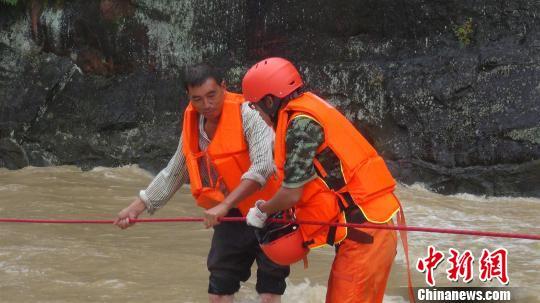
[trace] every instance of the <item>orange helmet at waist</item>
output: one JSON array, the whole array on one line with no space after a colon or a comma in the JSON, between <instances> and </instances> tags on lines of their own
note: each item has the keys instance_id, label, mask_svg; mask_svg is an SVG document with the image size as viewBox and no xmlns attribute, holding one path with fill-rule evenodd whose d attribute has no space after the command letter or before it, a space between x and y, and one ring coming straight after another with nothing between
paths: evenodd
<instances>
[{"instance_id":1,"label":"orange helmet at waist","mask_svg":"<svg viewBox=\"0 0 540 303\"><path fill-rule=\"evenodd\" d=\"M255 233L262 250L268 258L277 264L285 266L295 263L303 259L309 251L304 242L303 238L298 225L291 222L285 223L272 222L271 220L261 229L256 229ZM284 212L280 212L271 217L282 220Z\"/></svg>"}]
</instances>

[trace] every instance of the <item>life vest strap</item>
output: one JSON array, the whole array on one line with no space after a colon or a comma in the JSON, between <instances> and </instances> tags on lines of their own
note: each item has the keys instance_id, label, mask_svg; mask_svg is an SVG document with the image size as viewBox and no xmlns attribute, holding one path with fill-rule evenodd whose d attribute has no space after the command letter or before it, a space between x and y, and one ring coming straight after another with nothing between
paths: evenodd
<instances>
[{"instance_id":1,"label":"life vest strap","mask_svg":"<svg viewBox=\"0 0 540 303\"><path fill-rule=\"evenodd\" d=\"M356 204L351 204L345 212L346 221L351 223L360 224L367 222L367 220L363 213ZM373 244L373 236L361 230L354 228L348 228L347 233L347 238L354 241L358 243L369 244ZM349 196L350 197L349 193L345 193Z\"/></svg>"},{"instance_id":2,"label":"life vest strap","mask_svg":"<svg viewBox=\"0 0 540 303\"><path fill-rule=\"evenodd\" d=\"M302 245L304 246L302 247L309 248L310 245L315 243L316 242L312 239L308 241L305 241Z\"/></svg>"},{"instance_id":3,"label":"life vest strap","mask_svg":"<svg viewBox=\"0 0 540 303\"><path fill-rule=\"evenodd\" d=\"M328 232L327 236L326 243L331 246L334 245L335 241L336 232L337 230L337 226L330 226Z\"/></svg>"},{"instance_id":4,"label":"life vest strap","mask_svg":"<svg viewBox=\"0 0 540 303\"><path fill-rule=\"evenodd\" d=\"M338 205L340 209L341 212L345 212L347 208L344 204L342 200L344 199L339 193L338 195L338 200L337 198Z\"/></svg>"},{"instance_id":5,"label":"life vest strap","mask_svg":"<svg viewBox=\"0 0 540 303\"><path fill-rule=\"evenodd\" d=\"M349 192L345 192L338 195L343 198L343 199L346 203L345 209L342 211L347 211L348 209L352 207L357 206L356 202L354 200Z\"/></svg>"},{"instance_id":6,"label":"life vest strap","mask_svg":"<svg viewBox=\"0 0 540 303\"><path fill-rule=\"evenodd\" d=\"M344 193L349 196L349 199L353 202L346 202L351 204L346 208L345 213L346 222L350 223L361 224L368 221L355 203L354 202L348 193ZM354 228L348 228L346 238L359 243L365 244L369 244L373 243L373 237L369 234L358 229ZM329 229L326 243L329 245L334 245L337 228L336 226L331 226ZM343 206L340 201L340 207L344 207Z\"/></svg>"},{"instance_id":7,"label":"life vest strap","mask_svg":"<svg viewBox=\"0 0 540 303\"><path fill-rule=\"evenodd\" d=\"M415 298L413 286L412 277L410 266L409 252L407 232L406 229L400 229L399 231L404 251L405 259L406 260L407 274L408 289L409 297L411 303L415 303ZM403 227L407 227L405 216L401 203L397 200L399 204L399 212L397 218L398 226Z\"/></svg>"},{"instance_id":8,"label":"life vest strap","mask_svg":"<svg viewBox=\"0 0 540 303\"><path fill-rule=\"evenodd\" d=\"M318 156L324 155L327 157L332 157L333 161L341 162L337 156L334 152L329 146L325 145L325 146L322 150L317 152L316 156L313 160L314 167L318 175L332 191L337 192L342 191L347 184L346 184L343 174L338 179L334 176L329 175L328 172L333 168L329 167L326 167L319 161Z\"/></svg>"},{"instance_id":9,"label":"life vest strap","mask_svg":"<svg viewBox=\"0 0 540 303\"><path fill-rule=\"evenodd\" d=\"M200 151L196 153L192 153L193 157L196 159L197 159L206 155L207 153L207 151Z\"/></svg>"},{"instance_id":10,"label":"life vest strap","mask_svg":"<svg viewBox=\"0 0 540 303\"><path fill-rule=\"evenodd\" d=\"M361 224L364 223L368 221L364 214L363 213L359 208L357 205L354 204L349 206L345 212L346 221L349 223Z\"/></svg>"},{"instance_id":11,"label":"life vest strap","mask_svg":"<svg viewBox=\"0 0 540 303\"><path fill-rule=\"evenodd\" d=\"M357 243L366 244L372 244L374 240L373 236L367 233L357 229L353 228L348 228L346 240L347 239L351 240ZM336 253L339 249L340 243L335 245L336 251Z\"/></svg>"},{"instance_id":12,"label":"life vest strap","mask_svg":"<svg viewBox=\"0 0 540 303\"><path fill-rule=\"evenodd\" d=\"M365 232L355 228L348 228L347 235L347 239L349 239L355 242L365 244L372 244L374 240L373 236Z\"/></svg>"}]
</instances>

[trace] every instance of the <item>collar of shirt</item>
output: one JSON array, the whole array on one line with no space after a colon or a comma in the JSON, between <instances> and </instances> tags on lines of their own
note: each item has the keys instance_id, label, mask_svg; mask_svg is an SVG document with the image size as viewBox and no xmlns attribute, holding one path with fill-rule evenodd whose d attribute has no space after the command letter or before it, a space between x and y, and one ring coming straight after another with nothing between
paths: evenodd
<instances>
[{"instance_id":1,"label":"collar of shirt","mask_svg":"<svg viewBox=\"0 0 540 303\"><path fill-rule=\"evenodd\" d=\"M205 120L203 115L199 115L199 130L200 138L203 140L207 142L210 142L210 140L204 129L204 124Z\"/></svg>"}]
</instances>

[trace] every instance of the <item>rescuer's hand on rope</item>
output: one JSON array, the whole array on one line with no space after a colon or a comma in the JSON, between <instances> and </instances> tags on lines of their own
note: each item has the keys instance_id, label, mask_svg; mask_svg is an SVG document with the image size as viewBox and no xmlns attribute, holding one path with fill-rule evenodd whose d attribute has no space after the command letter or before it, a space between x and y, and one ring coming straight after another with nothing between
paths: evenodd
<instances>
[{"instance_id":1,"label":"rescuer's hand on rope","mask_svg":"<svg viewBox=\"0 0 540 303\"><path fill-rule=\"evenodd\" d=\"M132 219L137 219L140 214L146 209L146 206L142 200L138 197L127 207L118 213L117 217L112 224L117 225L120 229L125 229L131 226L136 223L129 222Z\"/></svg>"},{"instance_id":2,"label":"rescuer's hand on rope","mask_svg":"<svg viewBox=\"0 0 540 303\"><path fill-rule=\"evenodd\" d=\"M218 218L224 217L228 212L231 208L228 203L220 203L214 207L204 211L204 224L206 228L209 228L214 226L220 223Z\"/></svg>"},{"instance_id":3,"label":"rescuer's hand on rope","mask_svg":"<svg viewBox=\"0 0 540 303\"><path fill-rule=\"evenodd\" d=\"M249 211L246 217L246 221L247 225L253 226L259 228L263 228L264 224L268 217L268 215L260 210L258 206L266 201L262 200L258 200L255 204Z\"/></svg>"}]
</instances>

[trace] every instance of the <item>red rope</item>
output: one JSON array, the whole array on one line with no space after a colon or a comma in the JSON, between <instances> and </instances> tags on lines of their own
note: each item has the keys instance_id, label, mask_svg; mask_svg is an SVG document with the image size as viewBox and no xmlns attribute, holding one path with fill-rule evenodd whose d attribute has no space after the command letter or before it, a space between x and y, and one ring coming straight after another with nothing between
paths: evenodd
<instances>
[{"instance_id":1,"label":"red rope","mask_svg":"<svg viewBox=\"0 0 540 303\"><path fill-rule=\"evenodd\" d=\"M467 235L487 237L509 238L535 240L540 240L540 235L532 234L495 232L468 230L435 228L408 226L391 226L366 223L361 224L313 221L298 220L294 223L310 225L324 225L340 227L370 228L377 229L406 230L404 231L424 232ZM73 224L112 224L115 220L63 220L41 219L27 219L5 218L0 218L0 222L9 223L50 223ZM201 222L205 219L198 217L177 217L175 218L156 218L132 219L131 222L150 223L179 222ZM222 217L219 221L228 222L240 222L245 221L245 217ZM291 221L285 220L271 219L272 221L280 223L290 223Z\"/></svg>"}]
</instances>

